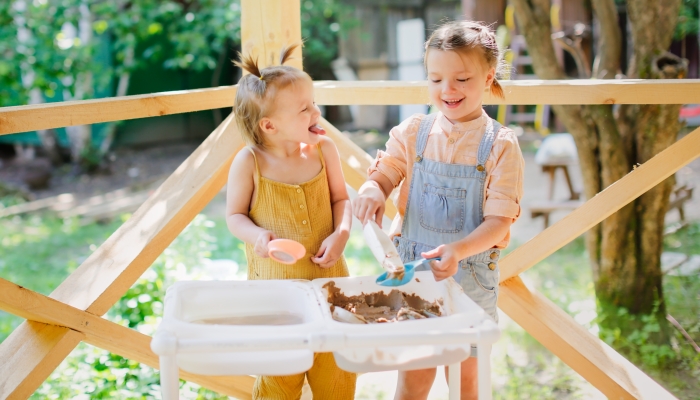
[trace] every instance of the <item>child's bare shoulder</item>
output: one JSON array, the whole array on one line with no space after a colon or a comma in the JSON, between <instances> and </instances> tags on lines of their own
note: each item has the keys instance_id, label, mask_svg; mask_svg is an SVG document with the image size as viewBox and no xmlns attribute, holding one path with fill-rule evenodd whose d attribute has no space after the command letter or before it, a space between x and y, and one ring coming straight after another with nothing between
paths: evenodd
<instances>
[{"instance_id":1,"label":"child's bare shoulder","mask_svg":"<svg viewBox=\"0 0 700 400\"><path fill-rule=\"evenodd\" d=\"M236 154L230 168L230 172L235 172L238 174L254 173L255 169L256 160L253 153L255 150L249 146L245 146Z\"/></svg>"},{"instance_id":2,"label":"child's bare shoulder","mask_svg":"<svg viewBox=\"0 0 700 400\"><path fill-rule=\"evenodd\" d=\"M326 136L320 136L320 147L324 154L329 151L336 152L337 152L337 147L332 139Z\"/></svg>"}]
</instances>

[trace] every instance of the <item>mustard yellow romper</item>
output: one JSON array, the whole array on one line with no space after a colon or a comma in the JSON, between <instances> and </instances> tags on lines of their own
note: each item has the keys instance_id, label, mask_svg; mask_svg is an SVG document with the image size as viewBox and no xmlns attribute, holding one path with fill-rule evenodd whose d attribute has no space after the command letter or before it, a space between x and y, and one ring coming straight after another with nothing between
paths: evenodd
<instances>
[{"instance_id":1,"label":"mustard yellow romper","mask_svg":"<svg viewBox=\"0 0 700 400\"><path fill-rule=\"evenodd\" d=\"M309 279L350 276L343 256L332 268L322 268L311 262L310 258L316 254L322 243L334 230L330 193L323 156L319 145L318 150L322 165L322 169L317 176L306 182L296 185L282 183L261 176L254 149L247 147L253 154L256 166L257 190L249 216L255 224L274 233L279 238L291 239L302 243L306 249L306 256L293 265L287 265L276 262L269 258L261 258L255 254L253 245L246 244L246 254L248 262L248 280L269 279ZM341 400L354 398L356 374L347 372L338 368L331 353L315 353L313 367L305 373L288 376L258 376L253 389L253 399L295 400L300 399L305 376L308 381L315 400L336 399Z\"/></svg>"}]
</instances>

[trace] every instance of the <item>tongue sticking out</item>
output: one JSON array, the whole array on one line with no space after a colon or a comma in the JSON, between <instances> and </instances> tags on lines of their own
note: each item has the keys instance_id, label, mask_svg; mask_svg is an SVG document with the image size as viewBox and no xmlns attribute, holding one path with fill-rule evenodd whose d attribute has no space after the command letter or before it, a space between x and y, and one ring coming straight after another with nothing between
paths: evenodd
<instances>
[{"instance_id":1,"label":"tongue sticking out","mask_svg":"<svg viewBox=\"0 0 700 400\"><path fill-rule=\"evenodd\" d=\"M320 125L316 124L316 125L310 127L309 130L310 131L313 133L321 135L325 135L326 132L325 131Z\"/></svg>"}]
</instances>

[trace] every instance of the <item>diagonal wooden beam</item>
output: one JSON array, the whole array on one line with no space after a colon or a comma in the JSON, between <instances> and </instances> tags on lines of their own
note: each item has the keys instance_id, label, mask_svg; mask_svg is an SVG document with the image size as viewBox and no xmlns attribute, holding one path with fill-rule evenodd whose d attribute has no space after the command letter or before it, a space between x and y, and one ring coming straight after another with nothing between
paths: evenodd
<instances>
[{"instance_id":1,"label":"diagonal wooden beam","mask_svg":"<svg viewBox=\"0 0 700 400\"><path fill-rule=\"evenodd\" d=\"M150 337L128 328L37 293L0 278L0 309L29 320L29 326L42 329L59 328L53 330L60 335L72 335L91 344L127 358L159 369L159 357L150 350ZM182 378L223 394L243 399L251 398L254 378L247 376L218 377L198 375L181 371ZM23 393L24 397L29 397L30 393ZM57 357L61 362L64 357Z\"/></svg>"},{"instance_id":2,"label":"diagonal wooden beam","mask_svg":"<svg viewBox=\"0 0 700 400\"><path fill-rule=\"evenodd\" d=\"M167 92L99 99L8 107L0 108L0 135L77 125L99 123L231 107L236 94L236 85L212 88ZM530 80L501 82L506 94L506 99L495 98L488 95L484 98L484 104L539 104L562 105L597 104L691 104L700 103L700 80L559 80L546 81ZM383 105L424 104L428 102L426 81L407 82L403 81L316 81L314 85L316 102L322 105ZM298 56L292 63L298 62L302 57Z\"/></svg>"},{"instance_id":3,"label":"diagonal wooden beam","mask_svg":"<svg viewBox=\"0 0 700 400\"><path fill-rule=\"evenodd\" d=\"M610 399L675 399L673 395L606 344L581 326L569 315L539 293L526 287L519 276L500 283L498 306L531 335Z\"/></svg>"},{"instance_id":4,"label":"diagonal wooden beam","mask_svg":"<svg viewBox=\"0 0 700 400\"><path fill-rule=\"evenodd\" d=\"M1 344L0 357L0 399L19 400L29 398L32 394L85 336L84 334L66 328L47 325L42 323L27 321L18 326ZM26 340L32 337L38 340Z\"/></svg>"},{"instance_id":5,"label":"diagonal wooden beam","mask_svg":"<svg viewBox=\"0 0 700 400\"><path fill-rule=\"evenodd\" d=\"M52 293L51 297L81 310L85 310L95 315L102 315L123 295L182 230L220 190L226 182L229 166L234 156L243 144L231 116L226 119L127 221ZM60 341L50 341L65 328L51 327L40 330L30 330L26 321L0 345L0 360L14 360L3 365L9 370L18 371L11 376L0 374L0 386L4 395L12 397L17 393L32 393L59 363L49 364L53 354L67 355L80 341L79 337L72 336Z\"/></svg>"},{"instance_id":6,"label":"diagonal wooden beam","mask_svg":"<svg viewBox=\"0 0 700 400\"><path fill-rule=\"evenodd\" d=\"M645 163L602 191L565 217L507 255L500 263L500 278L502 282L518 275L544 259L644 193L658 184L692 161L700 155L700 127L661 152Z\"/></svg>"}]
</instances>

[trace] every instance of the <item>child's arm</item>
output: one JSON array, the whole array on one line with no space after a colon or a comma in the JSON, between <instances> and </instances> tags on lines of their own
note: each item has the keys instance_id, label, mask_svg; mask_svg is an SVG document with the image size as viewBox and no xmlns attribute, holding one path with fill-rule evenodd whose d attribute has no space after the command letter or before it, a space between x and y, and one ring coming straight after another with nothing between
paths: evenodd
<instances>
[{"instance_id":1,"label":"child's arm","mask_svg":"<svg viewBox=\"0 0 700 400\"><path fill-rule=\"evenodd\" d=\"M327 238L322 243L317 253L311 260L315 263L324 268L332 267L341 257L349 236L352 220L352 216L349 198L344 177L342 171L340 159L337 149L331 139L325 137L321 137L321 146L322 152L325 162L331 201L334 227L334 232Z\"/></svg>"},{"instance_id":2,"label":"child's arm","mask_svg":"<svg viewBox=\"0 0 700 400\"><path fill-rule=\"evenodd\" d=\"M230 167L227 188L226 213L226 221L230 232L245 243L253 244L255 253L261 257L268 257L268 242L276 237L273 233L254 224L248 214L255 186L254 178L255 174L255 158L249 150L243 148L235 157Z\"/></svg>"},{"instance_id":3,"label":"child's arm","mask_svg":"<svg viewBox=\"0 0 700 400\"><path fill-rule=\"evenodd\" d=\"M431 262L431 268L436 280L439 281L450 277L456 274L458 270L458 264L460 260L485 251L491 248L502 240L507 234L513 222L512 218L496 216L487 216L481 224L473 231L463 239L452 243L442 245L430 251L420 254L425 258L441 257L441 261Z\"/></svg>"},{"instance_id":4,"label":"child's arm","mask_svg":"<svg viewBox=\"0 0 700 400\"><path fill-rule=\"evenodd\" d=\"M369 178L358 191L358 196L353 202L353 214L363 225L370 220L374 220L381 228L387 198L406 176L407 168L407 156L408 150L406 145L408 132L416 132L421 120L420 115L415 115L390 130L389 139L386 144L386 151L379 151L376 158L368 172Z\"/></svg>"}]
</instances>

